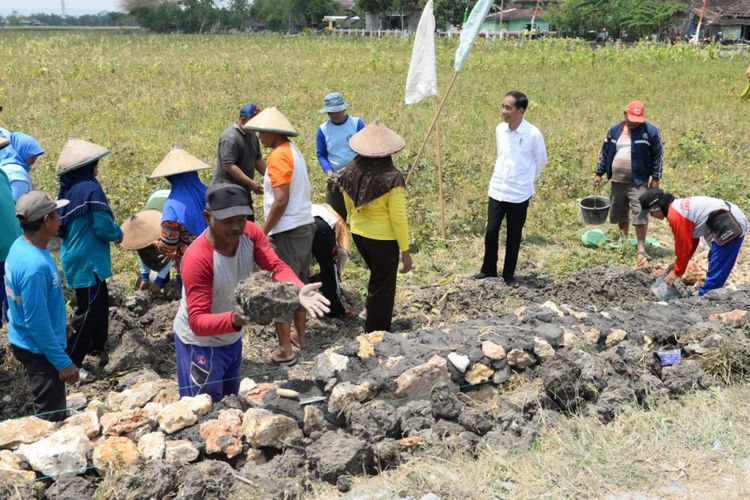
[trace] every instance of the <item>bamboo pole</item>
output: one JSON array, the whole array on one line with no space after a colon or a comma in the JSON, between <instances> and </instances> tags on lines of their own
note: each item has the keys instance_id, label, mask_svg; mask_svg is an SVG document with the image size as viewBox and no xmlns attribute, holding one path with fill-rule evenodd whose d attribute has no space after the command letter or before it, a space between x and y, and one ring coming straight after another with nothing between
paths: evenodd
<instances>
[{"instance_id":1,"label":"bamboo pole","mask_svg":"<svg viewBox=\"0 0 750 500\"><path fill-rule=\"evenodd\" d=\"M458 75L458 72L454 72L452 77L446 90L445 96L443 97L438 106L434 117L423 141L418 151L415 159L410 169L406 178L406 182L408 183L415 168L422 154L430 135L435 127L440 113L446 101L449 96Z\"/></svg>"},{"instance_id":2,"label":"bamboo pole","mask_svg":"<svg viewBox=\"0 0 750 500\"><path fill-rule=\"evenodd\" d=\"M445 200L444 193L442 163L440 128L439 116L438 119L435 124L436 151L435 152L437 165L438 185L440 204L440 229L441 237L444 241L446 237ZM435 95L435 104L439 115L440 101L439 97Z\"/></svg>"}]
</instances>

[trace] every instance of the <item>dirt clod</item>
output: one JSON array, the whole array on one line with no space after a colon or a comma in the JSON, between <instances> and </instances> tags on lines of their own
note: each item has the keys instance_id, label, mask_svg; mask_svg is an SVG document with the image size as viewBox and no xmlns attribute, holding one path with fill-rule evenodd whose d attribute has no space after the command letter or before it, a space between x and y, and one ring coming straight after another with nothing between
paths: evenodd
<instances>
[{"instance_id":1,"label":"dirt clod","mask_svg":"<svg viewBox=\"0 0 750 500\"><path fill-rule=\"evenodd\" d=\"M295 285L291 283L272 281L270 272L254 272L250 277L238 284L235 290L235 297L237 302L251 322L261 325L271 324L276 318L290 318L299 306L298 293Z\"/></svg>"}]
</instances>

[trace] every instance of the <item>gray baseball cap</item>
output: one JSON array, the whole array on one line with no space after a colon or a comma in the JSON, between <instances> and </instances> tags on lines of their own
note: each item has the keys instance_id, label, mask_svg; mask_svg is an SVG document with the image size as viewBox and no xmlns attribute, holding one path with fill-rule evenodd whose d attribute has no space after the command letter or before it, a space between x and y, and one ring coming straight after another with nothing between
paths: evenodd
<instances>
[{"instance_id":1,"label":"gray baseball cap","mask_svg":"<svg viewBox=\"0 0 750 500\"><path fill-rule=\"evenodd\" d=\"M16 216L30 222L40 220L53 211L68 205L69 200L64 199L54 200L47 194L41 191L34 190L22 195L18 200L16 204Z\"/></svg>"}]
</instances>

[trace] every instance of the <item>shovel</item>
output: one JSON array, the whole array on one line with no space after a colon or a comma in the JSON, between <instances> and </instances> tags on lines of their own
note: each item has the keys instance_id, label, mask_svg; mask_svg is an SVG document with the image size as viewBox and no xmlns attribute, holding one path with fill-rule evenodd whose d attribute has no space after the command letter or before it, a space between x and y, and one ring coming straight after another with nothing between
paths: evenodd
<instances>
[{"instance_id":1,"label":"shovel","mask_svg":"<svg viewBox=\"0 0 750 500\"><path fill-rule=\"evenodd\" d=\"M302 398L301 397L299 401L300 405L305 405L319 402L326 401L326 396L310 396L308 397Z\"/></svg>"}]
</instances>

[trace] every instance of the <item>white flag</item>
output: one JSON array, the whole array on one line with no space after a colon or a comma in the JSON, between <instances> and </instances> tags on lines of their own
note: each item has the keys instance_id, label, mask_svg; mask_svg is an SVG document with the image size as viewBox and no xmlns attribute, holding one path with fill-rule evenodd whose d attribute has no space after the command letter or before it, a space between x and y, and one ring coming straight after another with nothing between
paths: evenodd
<instances>
[{"instance_id":1,"label":"white flag","mask_svg":"<svg viewBox=\"0 0 750 500\"><path fill-rule=\"evenodd\" d=\"M433 1L429 0L426 4L420 19L416 33L411 61L407 78L405 94L405 104L416 104L426 97L438 95L434 36L435 28L435 19L433 13Z\"/></svg>"}]
</instances>

